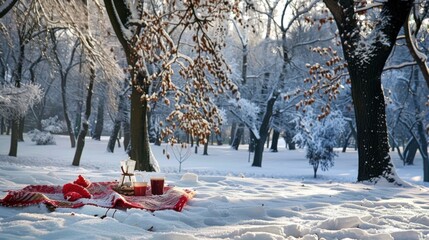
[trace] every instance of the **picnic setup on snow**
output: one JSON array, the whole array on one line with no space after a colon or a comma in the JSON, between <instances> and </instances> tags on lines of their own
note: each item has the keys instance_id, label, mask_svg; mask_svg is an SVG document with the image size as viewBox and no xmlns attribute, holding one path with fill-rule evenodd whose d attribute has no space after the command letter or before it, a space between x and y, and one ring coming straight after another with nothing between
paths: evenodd
<instances>
[{"instance_id":1,"label":"picnic setup on snow","mask_svg":"<svg viewBox=\"0 0 429 240\"><path fill-rule=\"evenodd\" d=\"M183 189L165 184L165 178L161 176L154 176L150 177L150 183L142 181L137 181L135 171L135 160L128 159L121 162L121 175L119 181L93 182L81 175L78 176L75 181L61 185L30 185L18 191L8 191L8 194L2 199L0 199L0 205L11 207L22 207L44 203L50 208L77 208L86 205L91 205L108 208L116 208L120 209L133 208L137 208L152 211L171 209L180 212L189 200L195 195L195 191L187 189Z\"/></svg>"}]
</instances>

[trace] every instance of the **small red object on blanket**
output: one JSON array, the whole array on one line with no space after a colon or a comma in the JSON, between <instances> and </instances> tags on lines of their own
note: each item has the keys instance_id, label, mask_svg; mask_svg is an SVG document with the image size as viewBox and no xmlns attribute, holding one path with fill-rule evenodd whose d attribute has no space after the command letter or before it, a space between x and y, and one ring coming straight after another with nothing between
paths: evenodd
<instances>
[{"instance_id":1,"label":"small red object on blanket","mask_svg":"<svg viewBox=\"0 0 429 240\"><path fill-rule=\"evenodd\" d=\"M79 185L72 183L68 183L63 186L62 191L64 195L64 198L67 199L66 196L69 192L70 193L74 192L79 194L80 196L81 194L81 198L91 198L91 195L87 189ZM74 196L77 197L77 195Z\"/></svg>"},{"instance_id":2,"label":"small red object on blanket","mask_svg":"<svg viewBox=\"0 0 429 240\"><path fill-rule=\"evenodd\" d=\"M85 188L89 187L91 183L90 180L87 179L80 175L78 177L73 183L81 186Z\"/></svg>"},{"instance_id":3,"label":"small red object on blanket","mask_svg":"<svg viewBox=\"0 0 429 240\"><path fill-rule=\"evenodd\" d=\"M76 192L68 192L64 194L64 199L68 200L69 201L76 201L78 199L82 198L82 195Z\"/></svg>"},{"instance_id":4,"label":"small red object on blanket","mask_svg":"<svg viewBox=\"0 0 429 240\"><path fill-rule=\"evenodd\" d=\"M0 205L14 207L26 206L43 203L54 207L71 208L77 208L86 205L91 205L109 208L136 208L154 211L167 209L171 209L180 212L189 200L194 197L196 191L181 188L165 186L163 195L151 195L149 188L146 196L124 196L113 190L114 187L118 185L118 182L92 182L88 188L84 188L76 184L70 183L75 191L74 185L78 186L87 191L91 198L79 198L74 201L71 200L78 196L72 192L81 194L80 192L70 191L63 194L64 186L40 185L31 185L17 191L9 191L7 195L2 199L0 199ZM69 201L64 199L64 195L70 196Z\"/></svg>"}]
</instances>

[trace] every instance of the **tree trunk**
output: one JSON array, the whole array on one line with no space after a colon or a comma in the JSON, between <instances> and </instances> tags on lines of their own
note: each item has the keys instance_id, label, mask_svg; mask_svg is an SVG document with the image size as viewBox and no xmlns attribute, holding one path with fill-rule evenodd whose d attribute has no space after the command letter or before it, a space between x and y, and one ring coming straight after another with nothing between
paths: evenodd
<instances>
[{"instance_id":1,"label":"tree trunk","mask_svg":"<svg viewBox=\"0 0 429 240\"><path fill-rule=\"evenodd\" d=\"M112 153L114 152L115 144L116 140L118 139L118 135L120 131L121 125L122 122L126 113L126 105L125 98L124 94L120 94L119 97L118 110L116 118L115 118L113 130L111 134L108 142L107 151Z\"/></svg>"},{"instance_id":2,"label":"tree trunk","mask_svg":"<svg viewBox=\"0 0 429 240\"><path fill-rule=\"evenodd\" d=\"M84 116L84 120L82 123L82 127L77 139L77 144L75 153L74 158L72 164L74 166L79 166L81 157L85 143L85 138L88 132L89 126L89 119L91 112L91 107L92 97L93 87L95 80L96 75L95 74L95 67L91 65L90 70L90 82L89 82L87 95L86 102L86 107Z\"/></svg>"},{"instance_id":3,"label":"tree trunk","mask_svg":"<svg viewBox=\"0 0 429 240\"><path fill-rule=\"evenodd\" d=\"M3 135L4 134L6 130L5 121L3 117L2 116L0 123L0 135Z\"/></svg>"},{"instance_id":4,"label":"tree trunk","mask_svg":"<svg viewBox=\"0 0 429 240\"><path fill-rule=\"evenodd\" d=\"M232 146L236 131L237 126L237 122L235 120L232 124L230 134L229 145L231 145Z\"/></svg>"},{"instance_id":5,"label":"tree trunk","mask_svg":"<svg viewBox=\"0 0 429 240\"><path fill-rule=\"evenodd\" d=\"M129 107L128 103L126 106L125 104L126 110L126 111L124 114L124 118L122 124L123 133L124 137L123 142L124 151L126 151L131 147L130 144L131 139L130 126L130 120L128 111Z\"/></svg>"},{"instance_id":6,"label":"tree trunk","mask_svg":"<svg viewBox=\"0 0 429 240\"><path fill-rule=\"evenodd\" d=\"M16 157L17 156L18 142L19 121L19 120L16 119L11 121L11 141L9 155L10 156Z\"/></svg>"},{"instance_id":7,"label":"tree trunk","mask_svg":"<svg viewBox=\"0 0 429 240\"><path fill-rule=\"evenodd\" d=\"M291 150L296 150L296 146L294 142L293 141L293 136L291 136L291 134L287 132L285 132L284 137L285 142L288 149Z\"/></svg>"},{"instance_id":8,"label":"tree trunk","mask_svg":"<svg viewBox=\"0 0 429 240\"><path fill-rule=\"evenodd\" d=\"M97 121L95 127L94 133L92 137L92 139L96 140L100 140L102 134L104 122L104 116L105 98L103 97L99 99L97 110Z\"/></svg>"},{"instance_id":9,"label":"tree trunk","mask_svg":"<svg viewBox=\"0 0 429 240\"><path fill-rule=\"evenodd\" d=\"M18 137L18 141L20 142L24 142L24 139L23 135L24 131L25 117L20 117L19 120L19 124Z\"/></svg>"},{"instance_id":10,"label":"tree trunk","mask_svg":"<svg viewBox=\"0 0 429 240\"><path fill-rule=\"evenodd\" d=\"M266 148L269 148L270 145L270 141L271 131L268 131L266 142Z\"/></svg>"},{"instance_id":11,"label":"tree trunk","mask_svg":"<svg viewBox=\"0 0 429 240\"><path fill-rule=\"evenodd\" d=\"M115 120L113 129L111 135L110 135L107 147L107 152L109 152L113 153L115 148L116 140L118 139L118 135L120 130L121 125L121 121Z\"/></svg>"},{"instance_id":12,"label":"tree trunk","mask_svg":"<svg viewBox=\"0 0 429 240\"><path fill-rule=\"evenodd\" d=\"M14 73L15 87L20 88L21 86L22 74L22 70L25 58L25 42L21 35L19 35L20 50L18 59ZM20 117L18 116L14 119L12 119L11 134L11 142L10 147L9 156L12 156L17 157L18 142L20 139Z\"/></svg>"},{"instance_id":13,"label":"tree trunk","mask_svg":"<svg viewBox=\"0 0 429 240\"><path fill-rule=\"evenodd\" d=\"M204 155L208 155L208 146L209 142L208 144L209 140L209 136L211 135L208 135L206 139L206 142L204 143L203 154Z\"/></svg>"},{"instance_id":14,"label":"tree trunk","mask_svg":"<svg viewBox=\"0 0 429 240\"><path fill-rule=\"evenodd\" d=\"M140 98L141 94L133 87L131 97L131 125L130 123L131 131L130 130L131 138L131 150L130 154L131 158L136 161L136 170L152 172L155 170L150 161L151 153L151 149L149 144L148 121L147 117L148 105L146 101L142 103Z\"/></svg>"},{"instance_id":15,"label":"tree trunk","mask_svg":"<svg viewBox=\"0 0 429 240\"><path fill-rule=\"evenodd\" d=\"M353 127L353 122L351 121L347 121L349 122L350 132L346 139L343 147L343 151L341 152L346 152L346 149L348 145L349 141L352 136L354 137L355 141L357 141L357 135L354 125Z\"/></svg>"},{"instance_id":16,"label":"tree trunk","mask_svg":"<svg viewBox=\"0 0 429 240\"><path fill-rule=\"evenodd\" d=\"M351 82L352 96L356 118L357 134L358 156L359 160L358 181L372 181L376 182L380 177L384 177L387 181L398 183L399 178L395 174L395 170L389 154L389 150L385 112L385 106L384 97L381 85L381 75L387 59L396 41L399 31L403 25L409 14L413 1L393 0L383 2L380 13L381 22L374 27L374 35L378 36L383 34L383 38L375 38L368 42L370 46L362 47L360 29L354 7L354 1L341 1L341 5L337 0L324 0L325 4L330 10L333 15L338 28L341 39L344 55L347 62Z\"/></svg>"},{"instance_id":17,"label":"tree trunk","mask_svg":"<svg viewBox=\"0 0 429 240\"><path fill-rule=\"evenodd\" d=\"M349 141L352 135L352 132L349 132L349 133L346 137L344 141L343 148L342 147L342 152L345 153L347 148L349 144Z\"/></svg>"},{"instance_id":18,"label":"tree trunk","mask_svg":"<svg viewBox=\"0 0 429 240\"><path fill-rule=\"evenodd\" d=\"M288 149L291 150L296 150L296 146L295 142L291 141L290 141L288 145Z\"/></svg>"},{"instance_id":19,"label":"tree trunk","mask_svg":"<svg viewBox=\"0 0 429 240\"><path fill-rule=\"evenodd\" d=\"M240 143L241 140L243 136L244 132L244 127L245 127L244 123L239 123L234 134L233 141L231 146L234 150L238 150Z\"/></svg>"},{"instance_id":20,"label":"tree trunk","mask_svg":"<svg viewBox=\"0 0 429 240\"><path fill-rule=\"evenodd\" d=\"M419 101L418 92L420 80L419 76L419 72L416 67L413 70L413 78L414 82L413 87L413 101L415 108L415 113L417 125L417 136L418 146L422 157L423 165L423 170L424 182L429 182L429 164L428 149L428 145L425 130L423 123L423 117L424 111L422 111Z\"/></svg>"},{"instance_id":21,"label":"tree trunk","mask_svg":"<svg viewBox=\"0 0 429 240\"><path fill-rule=\"evenodd\" d=\"M265 113L259 131L259 139L256 139L256 141L254 157L252 165L254 167L262 167L262 160L264 147L266 139L267 139L270 126L270 120L273 113L273 109L275 101L276 101L279 94L279 92L275 91L270 98L267 103L267 105Z\"/></svg>"},{"instance_id":22,"label":"tree trunk","mask_svg":"<svg viewBox=\"0 0 429 240\"><path fill-rule=\"evenodd\" d=\"M222 134L220 133L216 135L216 141L218 146L219 146L223 145Z\"/></svg>"},{"instance_id":23,"label":"tree trunk","mask_svg":"<svg viewBox=\"0 0 429 240\"><path fill-rule=\"evenodd\" d=\"M381 86L381 73L380 69L374 69L374 65L383 66L382 61L371 65L359 66L353 66L351 63L349 69L352 82L352 94L356 118L357 130L357 137L359 161L358 181L372 180L381 176L385 176L390 182L395 180L391 177L393 166L389 155L389 151L385 113L385 105L383 92Z\"/></svg>"},{"instance_id":24,"label":"tree trunk","mask_svg":"<svg viewBox=\"0 0 429 240\"><path fill-rule=\"evenodd\" d=\"M158 137L156 132L155 123L153 121L151 111L148 111L148 117L147 115L148 121L149 137L150 144L151 143L155 143L157 138ZM152 107L151 109L153 110Z\"/></svg>"},{"instance_id":25,"label":"tree trunk","mask_svg":"<svg viewBox=\"0 0 429 240\"><path fill-rule=\"evenodd\" d=\"M317 174L319 162L320 161L316 161L313 165L314 174L314 178L317 178Z\"/></svg>"},{"instance_id":26,"label":"tree trunk","mask_svg":"<svg viewBox=\"0 0 429 240\"><path fill-rule=\"evenodd\" d=\"M416 154L419 147L419 144L417 140L413 135L410 140L407 144L404 151L404 165L413 165L413 162ZM409 130L412 131L412 129Z\"/></svg>"},{"instance_id":27,"label":"tree trunk","mask_svg":"<svg viewBox=\"0 0 429 240\"><path fill-rule=\"evenodd\" d=\"M278 130L274 130L273 133L272 141L270 149L273 152L278 152L278 141L280 136L280 132Z\"/></svg>"},{"instance_id":28,"label":"tree trunk","mask_svg":"<svg viewBox=\"0 0 429 240\"><path fill-rule=\"evenodd\" d=\"M254 157L252 165L252 167L262 167L262 163L263 153L264 149L265 141L261 141L261 139L257 139L259 140L255 141L254 153ZM266 139L267 136L261 136L261 138L263 137Z\"/></svg>"},{"instance_id":29,"label":"tree trunk","mask_svg":"<svg viewBox=\"0 0 429 240\"><path fill-rule=\"evenodd\" d=\"M75 114L75 118L73 132L74 137L77 138L77 137L80 132L82 123L82 102L80 99L77 104L77 109Z\"/></svg>"},{"instance_id":30,"label":"tree trunk","mask_svg":"<svg viewBox=\"0 0 429 240\"><path fill-rule=\"evenodd\" d=\"M67 128L67 132L69 136L71 145L71 148L74 148L76 146L76 142L75 137L70 119L69 115L68 114L68 107L66 95L66 79L63 77L62 76L61 83L61 94L63 107L63 111L64 119L66 123Z\"/></svg>"},{"instance_id":31,"label":"tree trunk","mask_svg":"<svg viewBox=\"0 0 429 240\"><path fill-rule=\"evenodd\" d=\"M258 139L256 137L250 128L249 129L249 146L248 151L252 153L255 152L256 147ZM265 140L263 144L263 145L265 144Z\"/></svg>"},{"instance_id":32,"label":"tree trunk","mask_svg":"<svg viewBox=\"0 0 429 240\"><path fill-rule=\"evenodd\" d=\"M8 120L10 121L6 121L8 122L6 130L6 135L7 135L11 134L12 124L12 120Z\"/></svg>"}]
</instances>

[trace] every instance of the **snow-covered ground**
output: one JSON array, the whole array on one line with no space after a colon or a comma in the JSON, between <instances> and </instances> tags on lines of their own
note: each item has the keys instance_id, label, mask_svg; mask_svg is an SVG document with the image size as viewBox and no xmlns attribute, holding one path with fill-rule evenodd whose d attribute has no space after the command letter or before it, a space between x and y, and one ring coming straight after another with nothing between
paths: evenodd
<instances>
[{"instance_id":1,"label":"snow-covered ground","mask_svg":"<svg viewBox=\"0 0 429 240\"><path fill-rule=\"evenodd\" d=\"M169 160L162 154L164 147L153 146L154 153L159 162L168 184L196 190L197 194L180 213L170 210L151 212L135 209L117 211L91 206L74 209L59 208L52 212L43 205L20 208L0 207L0 239L176 239L180 240L195 239L376 239L384 240L391 239L399 240L429 239L429 185L422 182L422 160L417 158L414 166L403 166L397 159L396 153L392 153L399 175L410 183L412 187L397 187L382 183L375 185L356 183L357 171L357 152L341 153L335 161L335 166L327 172L319 172L319 178L314 180L312 167L308 163L302 150L289 151L282 147L278 153L264 152L263 168L255 168L248 162L249 154L244 147L238 151L231 150L228 146L209 146L209 156L202 156L202 148L182 164L182 172L178 174L178 163L172 155ZM115 149L115 153L106 153L107 140L97 141L87 139L80 167L71 166L74 150L70 148L67 136L54 136L58 145L38 146L29 140L19 143L18 158L8 157L10 136L0 136L0 199L6 195L6 190L17 190L31 184L45 184L60 185L73 181L80 173L92 181L107 181L119 179L119 162L127 158L122 149ZM150 174L143 174L147 180ZM101 218L107 212L107 218Z\"/></svg>"}]
</instances>

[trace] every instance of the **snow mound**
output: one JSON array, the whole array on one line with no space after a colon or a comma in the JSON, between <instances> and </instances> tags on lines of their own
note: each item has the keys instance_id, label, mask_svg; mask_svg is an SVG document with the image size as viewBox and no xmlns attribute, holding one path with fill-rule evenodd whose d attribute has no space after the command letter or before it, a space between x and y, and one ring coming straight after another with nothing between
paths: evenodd
<instances>
[{"instance_id":1,"label":"snow mound","mask_svg":"<svg viewBox=\"0 0 429 240\"><path fill-rule=\"evenodd\" d=\"M193 173L186 173L181 177L180 181L190 183L198 183L198 175Z\"/></svg>"},{"instance_id":2,"label":"snow mound","mask_svg":"<svg viewBox=\"0 0 429 240\"><path fill-rule=\"evenodd\" d=\"M329 230L340 230L346 228L356 228L363 223L361 219L359 217L355 216L349 216L351 217L346 217L334 218L326 220L322 222L317 227Z\"/></svg>"}]
</instances>

